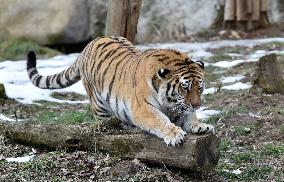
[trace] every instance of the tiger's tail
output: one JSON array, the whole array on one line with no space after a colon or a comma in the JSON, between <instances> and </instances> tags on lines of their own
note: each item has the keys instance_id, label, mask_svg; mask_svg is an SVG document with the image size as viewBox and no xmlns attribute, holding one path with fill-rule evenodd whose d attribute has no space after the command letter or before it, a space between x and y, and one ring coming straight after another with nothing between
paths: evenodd
<instances>
[{"instance_id":1,"label":"tiger's tail","mask_svg":"<svg viewBox=\"0 0 284 182\"><path fill-rule=\"evenodd\" d=\"M37 87L44 89L58 89L67 87L75 83L80 80L80 75L79 66L78 64L80 56L77 59L75 63L65 70L64 70L59 73L53 75L43 76L39 74L37 69L36 66L36 55L34 51L29 51L27 55L27 65L26 70L27 68L28 75L32 83Z\"/></svg>"}]
</instances>

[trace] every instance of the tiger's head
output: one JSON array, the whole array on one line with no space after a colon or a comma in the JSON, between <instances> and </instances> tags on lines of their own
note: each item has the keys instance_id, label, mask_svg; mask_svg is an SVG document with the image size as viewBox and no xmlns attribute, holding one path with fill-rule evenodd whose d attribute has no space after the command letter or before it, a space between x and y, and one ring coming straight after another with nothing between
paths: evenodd
<instances>
[{"instance_id":1,"label":"tiger's head","mask_svg":"<svg viewBox=\"0 0 284 182\"><path fill-rule=\"evenodd\" d=\"M190 59L187 55L173 50L161 50L160 54L156 53L153 57L156 61L152 61L158 63L154 70L152 80L152 84L157 93L159 103L165 108L171 112L180 115L182 115L195 110L199 108L201 104L201 95L204 89L204 63L200 61L194 61Z\"/></svg>"}]
</instances>

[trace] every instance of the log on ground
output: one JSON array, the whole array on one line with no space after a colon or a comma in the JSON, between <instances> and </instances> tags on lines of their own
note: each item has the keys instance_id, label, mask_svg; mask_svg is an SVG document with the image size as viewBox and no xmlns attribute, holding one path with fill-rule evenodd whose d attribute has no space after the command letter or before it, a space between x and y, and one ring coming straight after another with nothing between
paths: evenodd
<instances>
[{"instance_id":1,"label":"log on ground","mask_svg":"<svg viewBox=\"0 0 284 182\"><path fill-rule=\"evenodd\" d=\"M37 124L2 122L0 122L0 134L4 134L8 138L15 142L26 145L54 150L60 148L64 148L72 150L85 150L106 152L119 157L128 159L132 159L136 158L144 162L162 166L187 169L199 171L206 171L216 166L219 159L219 139L215 134L193 135L187 135L183 144L175 147L166 145L162 140L155 136L144 133L132 133L126 132L120 133L116 132L112 133L105 133L99 132L96 128L89 125L63 125L47 124L41 125Z\"/></svg>"}]
</instances>

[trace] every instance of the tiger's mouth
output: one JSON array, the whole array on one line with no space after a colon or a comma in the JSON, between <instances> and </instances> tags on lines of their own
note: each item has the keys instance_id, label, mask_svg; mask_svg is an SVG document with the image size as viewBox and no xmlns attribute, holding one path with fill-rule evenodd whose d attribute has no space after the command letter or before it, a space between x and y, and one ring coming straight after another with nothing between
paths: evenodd
<instances>
[{"instance_id":1,"label":"tiger's mouth","mask_svg":"<svg viewBox=\"0 0 284 182\"><path fill-rule=\"evenodd\" d=\"M170 113L174 115L181 116L187 115L191 112L195 112L193 111L197 110L190 105L184 104L177 104L175 105L169 109Z\"/></svg>"}]
</instances>

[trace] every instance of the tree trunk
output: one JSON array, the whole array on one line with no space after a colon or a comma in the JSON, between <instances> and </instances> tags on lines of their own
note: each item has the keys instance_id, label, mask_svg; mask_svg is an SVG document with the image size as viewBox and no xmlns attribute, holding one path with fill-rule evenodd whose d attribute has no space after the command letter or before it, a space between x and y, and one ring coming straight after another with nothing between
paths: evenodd
<instances>
[{"instance_id":1,"label":"tree trunk","mask_svg":"<svg viewBox=\"0 0 284 182\"><path fill-rule=\"evenodd\" d=\"M138 19L139 17L141 4L141 0L110 0L109 3L107 17L105 34L108 35L116 35L124 37L128 39L129 41L134 42L134 40L137 30Z\"/></svg>"},{"instance_id":2,"label":"tree trunk","mask_svg":"<svg viewBox=\"0 0 284 182\"><path fill-rule=\"evenodd\" d=\"M254 85L253 89L261 88L262 92L269 94L280 93L280 94L284 94L284 80L282 77L282 71L281 71L279 63L275 54L272 54L261 57L257 64L257 67L255 75L255 79L253 83Z\"/></svg>"},{"instance_id":3,"label":"tree trunk","mask_svg":"<svg viewBox=\"0 0 284 182\"><path fill-rule=\"evenodd\" d=\"M185 140L184 143L177 147L168 146L160 139L153 135L141 133L126 133L122 134L117 132L112 133L102 133L93 127L86 125L50 125L25 124L6 122L0 122L0 134L5 134L6 137L16 142L31 146L50 149L65 148L72 150L81 150L102 151L124 158L134 159L135 158L148 163L164 166L202 171L205 171L210 169L217 165L219 157L219 140L217 136L213 134L197 135L188 135Z\"/></svg>"}]
</instances>

